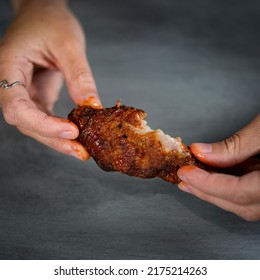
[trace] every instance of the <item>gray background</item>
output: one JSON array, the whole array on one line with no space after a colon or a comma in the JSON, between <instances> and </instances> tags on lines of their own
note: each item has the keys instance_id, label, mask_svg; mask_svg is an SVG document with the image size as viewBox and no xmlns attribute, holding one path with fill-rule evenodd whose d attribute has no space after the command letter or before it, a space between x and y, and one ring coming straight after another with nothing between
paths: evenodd
<instances>
[{"instance_id":1,"label":"gray background","mask_svg":"<svg viewBox=\"0 0 260 280\"><path fill-rule=\"evenodd\" d=\"M1 117L0 124L0 259L260 259L260 222L250 223L181 191L175 186L158 179L142 180L115 173L107 173L99 169L92 160L84 162L60 154L22 135L13 127L7 126ZM210 1L136 0L122 1L91 0L85 1L73 0L70 5L83 24L88 40L88 55L104 106L113 106L119 97L124 104L143 108L148 114L148 121L152 128L160 128L170 135L182 137L186 144L199 141L218 141L230 135L245 125L259 113L260 97L260 1ZM74 106L65 88L56 107L57 115L65 117ZM1 4L0 34L2 35L12 17L10 4L5 0Z\"/></svg>"}]
</instances>

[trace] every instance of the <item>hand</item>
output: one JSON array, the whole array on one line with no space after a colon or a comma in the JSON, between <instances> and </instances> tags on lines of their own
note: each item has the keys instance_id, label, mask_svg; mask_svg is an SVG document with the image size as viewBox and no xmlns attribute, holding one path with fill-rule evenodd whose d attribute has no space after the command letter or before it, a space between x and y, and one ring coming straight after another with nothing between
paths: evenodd
<instances>
[{"instance_id":1,"label":"hand","mask_svg":"<svg viewBox=\"0 0 260 280\"><path fill-rule=\"evenodd\" d=\"M183 167L178 170L178 177L182 180L178 187L182 190L188 192L206 201L226 210L234 213L248 221L255 221L260 220L260 160L254 156L260 152L260 114L250 124L226 140L218 143L209 144L197 143L191 145L191 149L194 154L200 161L205 163L214 167L222 168L222 171L228 172L236 175L205 171L196 167Z\"/></svg>"},{"instance_id":2,"label":"hand","mask_svg":"<svg viewBox=\"0 0 260 280\"><path fill-rule=\"evenodd\" d=\"M34 1L30 0L24 2L0 44L0 79L6 80L10 83L19 80L26 86L17 85L9 89L0 88L0 103L2 107L4 117L7 123L15 126L23 133L43 143L60 152L71 155L81 159L88 159L89 156L81 144L74 140L79 134L78 128L68 120L52 116L52 110L55 102L58 98L64 76L70 95L75 103L82 104L89 101L91 106L100 106L100 102L92 73L85 54L85 40L83 32L78 22L66 6L65 1L59 0Z\"/></svg>"}]
</instances>

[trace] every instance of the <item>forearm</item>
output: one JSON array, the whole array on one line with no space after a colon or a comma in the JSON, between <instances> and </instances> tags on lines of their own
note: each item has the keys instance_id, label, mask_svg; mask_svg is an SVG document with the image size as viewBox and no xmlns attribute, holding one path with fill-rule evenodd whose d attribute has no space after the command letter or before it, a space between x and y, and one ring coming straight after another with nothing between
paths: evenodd
<instances>
[{"instance_id":1,"label":"forearm","mask_svg":"<svg viewBox=\"0 0 260 280\"><path fill-rule=\"evenodd\" d=\"M32 6L32 5L36 7L40 6L57 5L61 5L63 6L67 4L68 0L11 0L15 13L19 12L22 8L28 6L28 5Z\"/></svg>"}]
</instances>

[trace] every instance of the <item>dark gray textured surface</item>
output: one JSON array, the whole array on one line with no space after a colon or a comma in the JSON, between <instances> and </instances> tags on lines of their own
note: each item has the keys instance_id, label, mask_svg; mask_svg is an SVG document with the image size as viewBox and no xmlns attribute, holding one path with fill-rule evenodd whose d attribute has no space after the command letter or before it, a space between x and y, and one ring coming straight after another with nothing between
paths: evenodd
<instances>
[{"instance_id":1,"label":"dark gray textured surface","mask_svg":"<svg viewBox=\"0 0 260 280\"><path fill-rule=\"evenodd\" d=\"M143 180L112 173L105 173L96 166L92 160L86 163L57 153L20 134L0 119L0 259L260 259L260 223L248 223L233 215L179 191L176 186L157 179ZM154 128L160 128L174 136L180 135L187 144L197 141L216 141L225 138L250 121L259 112L260 104L260 6L259 1L199 1L143 0L119 1L73 0L72 7L81 20L88 37L88 54L104 105L112 106L119 97L124 104L140 107L147 111L149 124ZM64 89L56 108L57 114L65 117L73 105ZM1 3L0 31L3 35L11 16L10 6L6 0Z\"/></svg>"}]
</instances>

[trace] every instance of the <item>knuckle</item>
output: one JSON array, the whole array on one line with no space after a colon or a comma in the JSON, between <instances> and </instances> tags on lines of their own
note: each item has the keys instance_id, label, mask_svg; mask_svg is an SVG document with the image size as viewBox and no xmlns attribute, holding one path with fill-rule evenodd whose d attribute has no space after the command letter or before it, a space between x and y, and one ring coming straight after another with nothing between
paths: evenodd
<instances>
[{"instance_id":1,"label":"knuckle","mask_svg":"<svg viewBox=\"0 0 260 280\"><path fill-rule=\"evenodd\" d=\"M15 118L14 119L13 114L8 113L4 113L4 120L5 120L7 124L14 126L16 125Z\"/></svg>"},{"instance_id":2,"label":"knuckle","mask_svg":"<svg viewBox=\"0 0 260 280\"><path fill-rule=\"evenodd\" d=\"M81 70L80 70L74 75L73 80L74 82L84 88L86 92L96 92L96 87L95 82L93 78L92 73L87 69L83 69Z\"/></svg>"},{"instance_id":3,"label":"knuckle","mask_svg":"<svg viewBox=\"0 0 260 280\"><path fill-rule=\"evenodd\" d=\"M4 105L3 106L3 115L6 122L7 123L10 125L16 125L17 123L16 105L16 102L12 101L8 102L8 104Z\"/></svg>"},{"instance_id":4,"label":"knuckle","mask_svg":"<svg viewBox=\"0 0 260 280\"><path fill-rule=\"evenodd\" d=\"M229 139L224 140L224 143L227 151L229 155L234 156L236 157L239 153L240 151L241 141L239 133L235 133L235 134L228 138Z\"/></svg>"},{"instance_id":5,"label":"knuckle","mask_svg":"<svg viewBox=\"0 0 260 280\"><path fill-rule=\"evenodd\" d=\"M7 100L7 99L2 100L3 108L4 118L7 123L11 125L19 125L20 123L19 115L18 113L19 107L20 109L23 104L26 104L27 100L26 100L22 98L12 98L11 100Z\"/></svg>"},{"instance_id":6,"label":"knuckle","mask_svg":"<svg viewBox=\"0 0 260 280\"><path fill-rule=\"evenodd\" d=\"M73 76L74 80L80 83L86 83L90 84L93 83L93 79L91 74L89 70L87 69L81 69Z\"/></svg>"}]
</instances>

